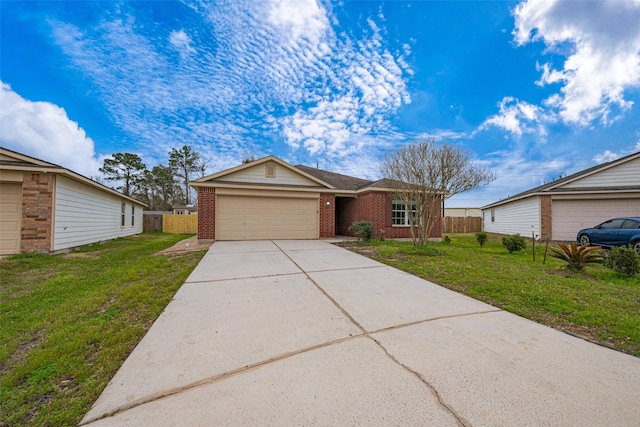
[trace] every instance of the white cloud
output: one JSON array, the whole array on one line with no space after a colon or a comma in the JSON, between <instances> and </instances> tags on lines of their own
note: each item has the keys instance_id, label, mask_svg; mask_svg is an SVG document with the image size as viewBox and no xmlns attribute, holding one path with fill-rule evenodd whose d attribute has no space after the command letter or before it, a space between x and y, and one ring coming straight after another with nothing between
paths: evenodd
<instances>
[{"instance_id":1,"label":"white cloud","mask_svg":"<svg viewBox=\"0 0 640 427\"><path fill-rule=\"evenodd\" d=\"M316 0L278 0L272 2L268 18L271 23L277 26L285 28L289 33L292 42L297 44L301 39L305 39L316 45L320 44L323 37L329 26L329 22L325 12L320 6Z\"/></svg>"},{"instance_id":2,"label":"white cloud","mask_svg":"<svg viewBox=\"0 0 640 427\"><path fill-rule=\"evenodd\" d=\"M365 21L365 39L355 39L350 34L334 32L337 19L323 3L312 0L279 0L271 2L240 1L215 4L197 1L188 6L198 17L198 37L190 37L196 30L188 26L170 33L168 43L160 43L152 37L146 37L135 17L135 12L123 4L116 19L104 19L80 30L72 24L50 21L54 38L73 66L87 79L93 81L92 96L105 107L115 123L134 139L144 157L164 161L167 152L177 144L188 143L200 151L227 159L244 150L254 151L255 144L262 138L269 139L269 152L275 152L277 143L306 157L320 154L336 158L347 156L363 146L361 141L379 146L381 138L363 138L370 133L387 134L393 130L388 118L402 105L412 101L405 80L412 74L406 58L411 54L409 45L398 45L399 52L392 54L381 34L385 31L370 19ZM175 49L182 54L178 59L174 53Z\"/></svg>"},{"instance_id":3,"label":"white cloud","mask_svg":"<svg viewBox=\"0 0 640 427\"><path fill-rule=\"evenodd\" d=\"M444 206L451 207L480 207L515 195L534 188L568 173L571 166L570 162L565 160L549 158L532 159L530 147L520 146L508 151L497 151L486 156L481 163L492 170L496 176L496 180L484 187L468 192L457 195L446 201Z\"/></svg>"},{"instance_id":4,"label":"white cloud","mask_svg":"<svg viewBox=\"0 0 640 427\"><path fill-rule=\"evenodd\" d=\"M180 54L182 56L186 56L197 53L196 51L191 45L192 42L190 37L183 30L178 31L172 31L169 36L169 41Z\"/></svg>"},{"instance_id":5,"label":"white cloud","mask_svg":"<svg viewBox=\"0 0 640 427\"><path fill-rule=\"evenodd\" d=\"M395 112L404 103L410 103L411 99L406 87L405 78L405 65L399 64L391 53L383 47L383 39L379 28L369 19L368 24L373 33L371 37L354 44L348 39L338 39L332 38L327 42L333 44L332 50L341 53L331 58L334 63L331 69L325 64L320 64L312 73L310 78L321 78L331 90L311 94L310 99L312 105L304 109L300 109L280 122L287 142L291 148L305 147L312 156L319 153L335 157L344 157L362 149L363 145L357 142L364 140L358 137L375 131L383 133L392 129L384 117L388 114ZM312 138L300 129L307 129L312 123L316 132Z\"/></svg>"},{"instance_id":6,"label":"white cloud","mask_svg":"<svg viewBox=\"0 0 640 427\"><path fill-rule=\"evenodd\" d=\"M93 101L102 104L116 125L135 140L141 154L146 159L165 161L170 149L182 143L187 143L206 153L210 142L216 140L215 154L227 158L230 152L242 151L239 142L244 130L235 124L250 122L242 119L230 121L228 117L236 105L244 100L234 89L241 76L234 76L220 64L209 62L210 56L203 58L193 54L188 61L171 62L172 57L153 41L138 33L133 18L109 21L102 21L93 28L80 31L71 24L54 21L50 22L55 40L74 66L82 72L85 78L93 80ZM169 49L180 48L182 53L190 49L192 41L182 29L172 35ZM202 120L204 116L211 120Z\"/></svg>"},{"instance_id":7,"label":"white cloud","mask_svg":"<svg viewBox=\"0 0 640 427\"><path fill-rule=\"evenodd\" d=\"M542 137L546 137L546 130L543 124L551 119L545 115L543 110L539 107L511 97L505 97L499 104L499 113L488 118L479 128L479 130L485 130L493 126L501 128L519 137L524 133L536 133Z\"/></svg>"},{"instance_id":8,"label":"white cloud","mask_svg":"<svg viewBox=\"0 0 640 427\"><path fill-rule=\"evenodd\" d=\"M94 143L77 123L69 119L65 110L49 102L35 102L25 99L15 92L7 84L0 82L0 143L3 147L49 162L59 165L88 177L98 175L98 169L101 165L94 153Z\"/></svg>"},{"instance_id":9,"label":"white cloud","mask_svg":"<svg viewBox=\"0 0 640 427\"><path fill-rule=\"evenodd\" d=\"M606 151L593 157L593 159L592 160L599 164L600 164L612 161L622 157L622 156L616 153L606 150Z\"/></svg>"},{"instance_id":10,"label":"white cloud","mask_svg":"<svg viewBox=\"0 0 640 427\"><path fill-rule=\"evenodd\" d=\"M557 70L551 63L541 65L542 75L538 85L561 84L560 92L547 99L545 104L558 112L564 122L584 126L597 119L606 125L615 120L621 113L632 106L632 102L625 99L624 90L640 86L640 0L624 1L610 0L600 1L527 0L516 7L514 36L517 43L521 45L537 41L543 41L550 51L562 52L570 50L563 67Z\"/></svg>"}]
</instances>

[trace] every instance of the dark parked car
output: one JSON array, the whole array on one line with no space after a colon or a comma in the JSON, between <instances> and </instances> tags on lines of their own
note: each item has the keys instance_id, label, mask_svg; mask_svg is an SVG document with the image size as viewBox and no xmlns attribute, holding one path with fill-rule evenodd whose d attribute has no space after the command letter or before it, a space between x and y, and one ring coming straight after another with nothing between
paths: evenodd
<instances>
[{"instance_id":1,"label":"dark parked car","mask_svg":"<svg viewBox=\"0 0 640 427\"><path fill-rule=\"evenodd\" d=\"M583 229L578 232L577 239L578 243L583 246L596 245L606 247L631 245L639 255L640 253L640 218L636 217L630 217L626 218L617 218L606 221L592 228Z\"/></svg>"}]
</instances>

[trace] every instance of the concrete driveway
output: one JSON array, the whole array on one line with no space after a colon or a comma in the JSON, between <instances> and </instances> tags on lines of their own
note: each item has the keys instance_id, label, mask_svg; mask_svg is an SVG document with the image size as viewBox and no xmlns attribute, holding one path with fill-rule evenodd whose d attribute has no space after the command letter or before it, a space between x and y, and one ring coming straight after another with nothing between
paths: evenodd
<instances>
[{"instance_id":1,"label":"concrete driveway","mask_svg":"<svg viewBox=\"0 0 640 427\"><path fill-rule=\"evenodd\" d=\"M598 426L638 426L640 415L640 358L604 348L508 313L322 241L216 242L103 392L81 424L93 426L162 426L319 425L536 426L547 425Z\"/></svg>"}]
</instances>

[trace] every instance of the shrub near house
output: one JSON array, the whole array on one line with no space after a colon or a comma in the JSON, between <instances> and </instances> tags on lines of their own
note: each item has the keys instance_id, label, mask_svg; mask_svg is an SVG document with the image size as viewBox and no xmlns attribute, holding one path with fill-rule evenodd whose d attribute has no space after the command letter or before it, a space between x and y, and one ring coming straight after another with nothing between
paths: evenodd
<instances>
[{"instance_id":1,"label":"shrub near house","mask_svg":"<svg viewBox=\"0 0 640 427\"><path fill-rule=\"evenodd\" d=\"M505 248L511 253L519 251L526 247L526 241L520 234L516 234L511 236L506 236L502 238L502 243Z\"/></svg>"}]
</instances>

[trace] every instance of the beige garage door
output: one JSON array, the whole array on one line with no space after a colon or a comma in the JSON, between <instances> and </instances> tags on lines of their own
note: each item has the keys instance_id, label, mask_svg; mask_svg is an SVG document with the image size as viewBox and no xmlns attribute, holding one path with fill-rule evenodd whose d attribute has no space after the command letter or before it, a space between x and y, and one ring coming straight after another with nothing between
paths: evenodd
<instances>
[{"instance_id":1,"label":"beige garage door","mask_svg":"<svg viewBox=\"0 0 640 427\"><path fill-rule=\"evenodd\" d=\"M221 240L251 240L274 239L313 239L319 237L318 228L318 198L291 198L219 195L217 199L216 228L216 239Z\"/></svg>"},{"instance_id":2,"label":"beige garage door","mask_svg":"<svg viewBox=\"0 0 640 427\"><path fill-rule=\"evenodd\" d=\"M591 227L596 225L608 219L616 217L635 216L640 216L640 198L634 199L585 200L554 200L552 204L552 236L553 240L566 241L575 241L577 232L581 229Z\"/></svg>"},{"instance_id":3,"label":"beige garage door","mask_svg":"<svg viewBox=\"0 0 640 427\"><path fill-rule=\"evenodd\" d=\"M21 238L22 188L22 183L0 183L0 255L15 254L20 252Z\"/></svg>"}]
</instances>

